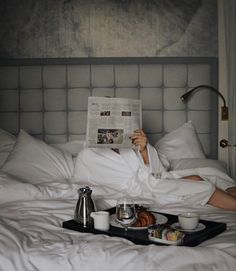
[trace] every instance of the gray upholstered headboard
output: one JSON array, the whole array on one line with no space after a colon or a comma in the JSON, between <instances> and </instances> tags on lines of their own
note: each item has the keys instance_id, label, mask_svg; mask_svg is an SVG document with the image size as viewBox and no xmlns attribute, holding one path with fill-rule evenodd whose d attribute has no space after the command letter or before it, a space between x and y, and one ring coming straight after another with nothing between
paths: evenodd
<instances>
[{"instance_id":1,"label":"gray upholstered headboard","mask_svg":"<svg viewBox=\"0 0 236 271\"><path fill-rule=\"evenodd\" d=\"M188 120L192 120L208 157L217 158L218 126L218 109L217 96L209 91L199 91L186 105L180 100L180 96L190 88L201 84L205 84L217 87L217 58L188 58L162 57L158 58L90 58L56 59L0 59L0 127L16 135L21 127L31 134L42 138L49 143L58 143L85 138L87 111L87 96L103 96L141 98L143 106L143 127L147 134L151 143L155 143L162 135L178 127Z\"/></svg>"}]
</instances>

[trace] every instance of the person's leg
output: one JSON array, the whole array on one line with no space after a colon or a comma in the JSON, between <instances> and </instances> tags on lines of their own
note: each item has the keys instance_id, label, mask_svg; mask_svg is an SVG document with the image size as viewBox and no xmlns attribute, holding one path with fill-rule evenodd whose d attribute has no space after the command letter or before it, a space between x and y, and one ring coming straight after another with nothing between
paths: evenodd
<instances>
[{"instance_id":1,"label":"person's leg","mask_svg":"<svg viewBox=\"0 0 236 271\"><path fill-rule=\"evenodd\" d=\"M207 181L202 180L199 176L195 175L191 175L177 180L171 179L166 180L162 179L158 182L147 182L150 186L150 191L158 193L159 198L161 194L165 195L167 201L169 195L172 201L175 197L178 201L178 195L181 199L181 197L186 197L186 200L189 200L189 204L196 204L205 205L206 203L215 207L231 211L236 211L236 198L229 193L220 189L215 187L215 185ZM191 194L191 198L189 197Z\"/></svg>"},{"instance_id":2,"label":"person's leg","mask_svg":"<svg viewBox=\"0 0 236 271\"><path fill-rule=\"evenodd\" d=\"M228 193L229 192L226 192L217 188L216 189L214 193L213 193L208 202L208 204L209 204L215 207L223 209L232 211L236 211L236 198Z\"/></svg>"},{"instance_id":3,"label":"person's leg","mask_svg":"<svg viewBox=\"0 0 236 271\"><path fill-rule=\"evenodd\" d=\"M236 187L231 187L227 189L226 188L226 192L227 192L233 196L236 197Z\"/></svg>"},{"instance_id":4,"label":"person's leg","mask_svg":"<svg viewBox=\"0 0 236 271\"><path fill-rule=\"evenodd\" d=\"M201 176L195 175L192 175L183 177L184 179L188 179L196 181L201 181L205 180L200 177ZM236 198L236 186L232 187L230 187L225 190L225 192L226 192L232 196Z\"/></svg>"}]
</instances>

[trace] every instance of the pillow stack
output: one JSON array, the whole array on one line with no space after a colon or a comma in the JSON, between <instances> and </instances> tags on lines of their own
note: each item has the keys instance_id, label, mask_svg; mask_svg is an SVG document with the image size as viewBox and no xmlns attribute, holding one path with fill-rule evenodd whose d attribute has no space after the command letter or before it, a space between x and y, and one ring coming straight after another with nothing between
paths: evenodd
<instances>
[{"instance_id":1,"label":"pillow stack","mask_svg":"<svg viewBox=\"0 0 236 271\"><path fill-rule=\"evenodd\" d=\"M69 154L61 151L47 144L41 140L34 138L27 133L25 131L21 130L16 140L14 147L2 167L1 171L12 176L14 176L24 182L28 182L32 184L36 184L54 181L64 182L69 180L73 174L73 170L74 166L72 156Z\"/></svg>"}]
</instances>

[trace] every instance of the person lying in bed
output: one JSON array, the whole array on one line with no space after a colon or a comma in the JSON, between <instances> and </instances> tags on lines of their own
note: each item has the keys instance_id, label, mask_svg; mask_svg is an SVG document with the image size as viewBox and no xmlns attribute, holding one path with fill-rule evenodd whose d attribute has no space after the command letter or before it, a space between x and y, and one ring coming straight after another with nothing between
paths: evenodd
<instances>
[{"instance_id":1,"label":"person lying in bed","mask_svg":"<svg viewBox=\"0 0 236 271\"><path fill-rule=\"evenodd\" d=\"M80 152L76 160L74 176L80 181L89 180L89 183L98 187L102 184L103 187L112 189L118 191L124 191L133 196L140 196L144 190L151 192L162 202L181 202L193 205L202 205L209 204L215 207L233 211L236 211L236 188L234 184L226 180L222 180L223 184L223 189L215 186L213 182L208 178L203 180L200 176L196 175L181 176L177 176L166 171L159 158L156 149L148 143L147 136L141 129L134 132L131 138L133 144L139 148L121 149L97 148L87 148ZM163 178L159 179L153 188L148 185L149 179L152 172L157 172L161 170Z\"/></svg>"}]
</instances>

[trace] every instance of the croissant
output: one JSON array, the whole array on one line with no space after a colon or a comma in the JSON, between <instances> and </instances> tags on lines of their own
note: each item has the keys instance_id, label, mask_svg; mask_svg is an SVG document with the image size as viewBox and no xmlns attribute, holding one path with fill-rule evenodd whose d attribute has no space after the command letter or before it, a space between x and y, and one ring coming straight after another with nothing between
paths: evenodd
<instances>
[{"instance_id":1,"label":"croissant","mask_svg":"<svg viewBox=\"0 0 236 271\"><path fill-rule=\"evenodd\" d=\"M137 212L137 218L136 222L131 226L136 227L144 227L154 224L156 224L156 219L154 215L150 212L146 210L142 210Z\"/></svg>"}]
</instances>

